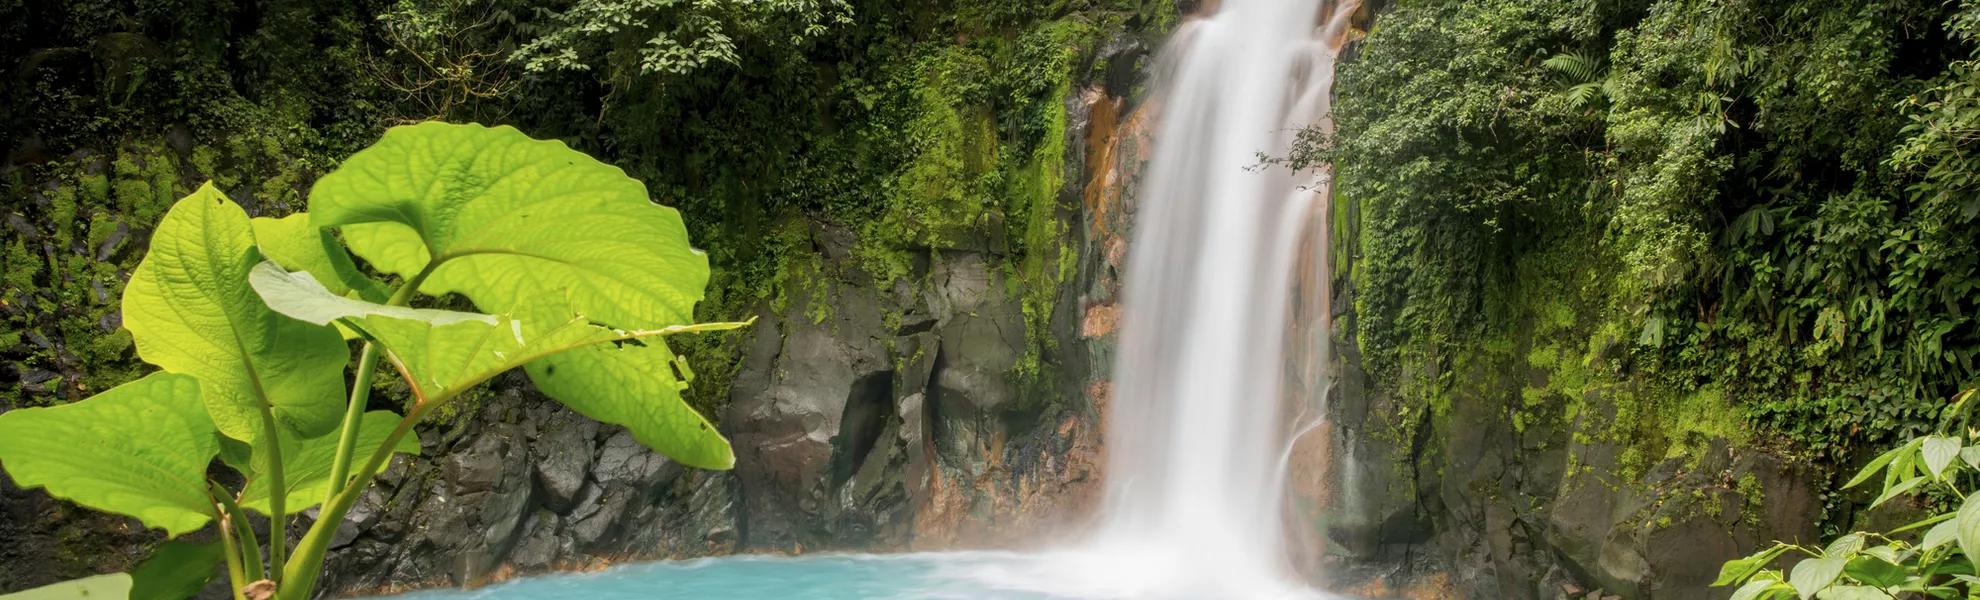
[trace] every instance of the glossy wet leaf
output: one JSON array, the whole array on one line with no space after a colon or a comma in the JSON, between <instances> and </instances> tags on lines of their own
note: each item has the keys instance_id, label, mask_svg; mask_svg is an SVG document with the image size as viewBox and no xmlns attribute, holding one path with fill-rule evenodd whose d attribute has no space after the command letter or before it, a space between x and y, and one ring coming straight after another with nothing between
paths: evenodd
<instances>
[{"instance_id":1,"label":"glossy wet leaf","mask_svg":"<svg viewBox=\"0 0 1980 600\"><path fill-rule=\"evenodd\" d=\"M219 566L224 560L224 552L219 542L196 544L180 541L167 541L153 550L148 558L129 574L133 583L129 596L130 600L182 600L193 597L210 582L220 576Z\"/></svg>"},{"instance_id":2,"label":"glossy wet leaf","mask_svg":"<svg viewBox=\"0 0 1980 600\"><path fill-rule=\"evenodd\" d=\"M123 300L124 324L132 333L140 357L167 370L197 377L208 410L220 431L233 438L252 441L263 424L258 406L269 404L279 427L306 438L322 435L338 425L344 405L344 371L350 352L336 330L294 320L271 311L249 285L249 272L262 261L248 216L210 184L175 204L153 234L150 250L127 286Z\"/></svg>"},{"instance_id":3,"label":"glossy wet leaf","mask_svg":"<svg viewBox=\"0 0 1980 600\"><path fill-rule=\"evenodd\" d=\"M60 406L18 409L0 415L0 464L23 489L45 487L50 494L94 509L136 517L148 527L160 528L175 536L197 530L209 521L214 510L207 493L206 468L220 447L194 377L158 372L80 402Z\"/></svg>"},{"instance_id":4,"label":"glossy wet leaf","mask_svg":"<svg viewBox=\"0 0 1980 600\"><path fill-rule=\"evenodd\" d=\"M132 576L122 573L116 573L62 582L11 594L0 595L0 600L101 600L106 598L117 599L130 597L132 587Z\"/></svg>"},{"instance_id":5,"label":"glossy wet leaf","mask_svg":"<svg viewBox=\"0 0 1980 600\"><path fill-rule=\"evenodd\" d=\"M330 482L330 473L340 435L334 432L320 437L294 442L283 440L283 461L285 486L289 491L285 499L285 512L298 512L320 503L327 495ZM365 413L360 428L354 455L361 459L369 456L382 445L401 420L399 415L384 410ZM256 457L256 466L238 500L242 507L266 514L269 510L270 491L267 477L259 462L266 458ZM412 454L419 454L418 436L409 435L402 438L394 451Z\"/></svg>"},{"instance_id":6,"label":"glossy wet leaf","mask_svg":"<svg viewBox=\"0 0 1980 600\"><path fill-rule=\"evenodd\" d=\"M512 128L430 122L390 129L377 144L352 156L341 168L321 179L310 194L310 211L319 226L340 227L352 251L380 270L410 278L436 260L439 265L419 289L428 295L462 292L485 312L507 313L523 300L550 291L567 291L578 313L614 327L648 329L691 323L694 304L701 299L708 279L707 258L690 247L678 211L652 203L642 183L560 142L534 140Z\"/></svg>"}]
</instances>

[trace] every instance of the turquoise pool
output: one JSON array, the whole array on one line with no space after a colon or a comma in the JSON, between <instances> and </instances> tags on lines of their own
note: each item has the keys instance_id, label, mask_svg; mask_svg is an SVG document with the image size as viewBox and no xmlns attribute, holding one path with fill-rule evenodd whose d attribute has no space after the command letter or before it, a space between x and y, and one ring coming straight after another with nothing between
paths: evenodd
<instances>
[{"instance_id":1,"label":"turquoise pool","mask_svg":"<svg viewBox=\"0 0 1980 600\"><path fill-rule=\"evenodd\" d=\"M798 557L739 557L629 564L591 573L549 575L519 579L471 590L428 590L390 597L396 600L541 600L562 599L615 600L1254 600L1260 598L1324 598L1308 590L1272 585L1227 593L1211 590L1181 593L1161 589L1148 578L1111 569L1103 562L1072 554L1026 554L991 552L954 552L889 555L829 555Z\"/></svg>"}]
</instances>

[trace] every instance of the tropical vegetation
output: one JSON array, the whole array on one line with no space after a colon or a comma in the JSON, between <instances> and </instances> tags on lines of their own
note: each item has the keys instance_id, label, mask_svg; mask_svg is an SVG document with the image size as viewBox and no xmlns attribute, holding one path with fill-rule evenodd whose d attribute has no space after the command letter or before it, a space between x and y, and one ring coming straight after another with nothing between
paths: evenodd
<instances>
[{"instance_id":1,"label":"tropical vegetation","mask_svg":"<svg viewBox=\"0 0 1980 600\"><path fill-rule=\"evenodd\" d=\"M652 203L642 183L559 142L533 140L511 128L431 122L396 128L314 185L307 210L281 218L252 218L210 182L171 206L153 233L151 248L124 287L123 320L142 359L163 370L70 404L0 413L0 463L16 482L92 508L130 516L176 537L218 522L221 539L206 545L166 544L146 566L137 588L197 591L223 560L235 598L310 599L330 540L361 493L395 453L421 451L413 427L478 384L520 367L542 392L590 418L626 427L639 441L688 466L724 470L735 463L729 444L680 397L693 373L667 346L664 336L741 327L741 323L694 324L692 314L708 279L707 257L691 247L678 211ZM388 367L411 391L403 413L370 409L371 379ZM489 314L409 307L418 298L459 294ZM291 516L311 507L320 510L294 549L288 547ZM238 472L244 484L234 490L207 475L215 459ZM263 514L270 521L265 557L248 512ZM365 276L351 256L396 279L396 287ZM354 382L346 383L349 340L360 345Z\"/></svg>"}]
</instances>

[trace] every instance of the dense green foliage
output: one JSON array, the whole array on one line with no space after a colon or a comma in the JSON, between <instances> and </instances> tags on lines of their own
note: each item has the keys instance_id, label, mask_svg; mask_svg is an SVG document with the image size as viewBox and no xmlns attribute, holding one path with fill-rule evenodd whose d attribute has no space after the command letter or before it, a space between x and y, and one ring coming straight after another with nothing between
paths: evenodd
<instances>
[{"instance_id":1,"label":"dense green foliage","mask_svg":"<svg viewBox=\"0 0 1980 600\"><path fill-rule=\"evenodd\" d=\"M825 289L815 259L814 223L832 223L861 233L859 255L877 279L916 278L914 255L931 247L983 249L1003 257L1016 294L1043 290L1064 276L1073 256L1049 240L1067 222L1052 193L1064 176L1065 96L1076 87L1123 68L1093 61L1104 40L1165 31L1176 15L1169 0L754 2L673 2L484 0L214 1L0 4L0 55L23 59L0 92L0 138L18 140L0 174L0 195L9 200L9 226L0 230L0 361L18 368L0 374L0 392L18 406L77 399L132 379L140 372L113 300L142 255L149 227L172 201L210 178L257 217L296 211L314 179L392 124L429 118L511 124L538 138L555 138L621 167L645 184L656 201L679 208L712 264L709 300L698 307L700 320L738 319L766 305L781 308L795 289ZM703 413L719 415L741 338L714 333L676 347L700 366L688 397ZM704 18L718 24L725 51L646 57L647 42ZM1055 310L1050 295L1025 300L1034 348L1026 372L1040 374L1056 361L1042 332ZM619 30L594 30L586 24L601 19ZM684 49L709 40L673 37Z\"/></svg>"},{"instance_id":2,"label":"dense green foliage","mask_svg":"<svg viewBox=\"0 0 1980 600\"><path fill-rule=\"evenodd\" d=\"M924 256L932 247L990 252L1024 303L1030 349L1014 374L1022 382L1049 385L1060 356L1045 328L1068 310L1054 293L1077 254L1060 247L1072 213L1053 194L1077 166L1064 164L1067 96L1104 77L1121 93L1142 52L1122 52L1119 64L1098 60L1104 43L1161 35L1176 19L1172 0L856 0L848 2L670 2L549 0L114 0L102 2L0 2L0 152L0 396L9 408L61 405L134 381L146 373L118 302L172 203L210 180L253 217L256 237L295 243L260 247L286 266L310 248L349 240L278 233L315 229L299 212L317 179L393 125L434 118L513 125L536 138L554 138L628 171L658 203L678 208L710 261L709 297L695 307L697 320L738 320L766 309L796 308L819 319L828 302L790 308L791 299L834 289L840 278L927 284ZM683 394L696 411L716 420L726 403L743 336L717 332L670 341L699 374ZM719 25L725 51L647 59L648 42L707 16ZM364 261L308 266L328 290L382 303L389 291L364 282L384 271ZM63 570L73 576L131 567L88 537L56 540ZM821 226L860 233L856 257L867 274L820 268ZM390 374L375 379L374 406L400 406L414 391ZM464 415L486 391L473 390L434 417ZM613 31L583 29L596 18L621 19ZM466 309L468 299L450 294L435 306ZM1054 394L1026 393L1026 401L1056 402Z\"/></svg>"},{"instance_id":3,"label":"dense green foliage","mask_svg":"<svg viewBox=\"0 0 1980 600\"><path fill-rule=\"evenodd\" d=\"M310 598L331 538L356 500L394 453L420 451L412 426L492 377L520 367L549 396L600 422L625 426L636 438L685 466L726 470L735 463L728 442L680 399L693 373L667 348L664 335L738 328L742 323L694 325L691 316L707 282L707 258L691 248L678 211L653 204L639 182L558 142L533 140L512 129L432 122L397 128L323 178L309 196L310 211L261 227L209 182L166 212L121 299L127 327L143 360L165 370L76 403L0 412L0 465L23 488L38 488L88 507L133 517L176 538L219 521L222 553L204 553L208 573L224 556L236 600L257 584L284 600ZM403 415L366 409L380 355L412 392ZM365 261L398 277L397 289L383 304L363 297L385 283L362 280L333 230ZM460 293L494 315L406 307L419 293ZM287 517L320 503L322 511L290 555ZM364 341L353 391L345 402L348 347L340 332ZM243 508L266 515L271 524L266 563ZM217 457L245 482L237 492L207 475ZM260 234L296 236L265 242L280 252L262 253Z\"/></svg>"},{"instance_id":4,"label":"dense green foliage","mask_svg":"<svg viewBox=\"0 0 1980 600\"><path fill-rule=\"evenodd\" d=\"M1882 486L1873 506L1906 497L1938 495L1959 507L1887 532L1854 532L1840 536L1822 548L1782 542L1752 555L1725 563L1714 586L1738 586L1732 593L1733 600L1780 600L1812 597L1850 599L1925 597L1949 599L1972 597L1977 579L1972 558L1980 554L1980 493L1970 497L1963 492L1980 473L1980 445L1968 445L1968 433L1958 431L1915 438L1875 458L1842 487L1860 486L1882 473ZM1968 391L1945 412L1941 422L1957 421L1962 429L1971 422L1964 408L1973 398ZM1768 569L1771 564L1798 557L1790 570Z\"/></svg>"},{"instance_id":5,"label":"dense green foliage","mask_svg":"<svg viewBox=\"0 0 1980 600\"><path fill-rule=\"evenodd\" d=\"M1527 389L1526 407L1515 423L1570 421L1596 397L1616 418L1591 420L1578 433L1624 441L1624 468L1640 468L1715 434L1751 444L1784 439L1787 447L1834 460L1869 445L1924 433L1946 399L1975 382L1980 286L1974 243L1980 202L1965 153L1980 114L1971 3L1892 0L1813 2L1794 0L1483 1L1403 0L1384 17L1340 73L1339 131L1333 146L1309 138L1307 159L1335 159L1354 262L1358 322L1351 324L1371 370L1432 408L1488 361L1514 360L1550 375Z\"/></svg>"}]
</instances>

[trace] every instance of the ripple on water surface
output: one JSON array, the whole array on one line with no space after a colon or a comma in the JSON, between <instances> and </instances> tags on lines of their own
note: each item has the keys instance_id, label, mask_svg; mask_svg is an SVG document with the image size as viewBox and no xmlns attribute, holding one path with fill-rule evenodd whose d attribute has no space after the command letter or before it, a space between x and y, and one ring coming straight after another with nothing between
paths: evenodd
<instances>
[{"instance_id":1,"label":"ripple on water surface","mask_svg":"<svg viewBox=\"0 0 1980 600\"><path fill-rule=\"evenodd\" d=\"M590 600L1063 600L1256 600L1262 597L1251 591L1227 596L1219 593L1174 595L1150 592L1144 585L1094 585L1107 578L1098 573L1082 573L1080 557L1063 554L1025 554L990 552L954 552L889 555L828 555L797 557L734 557L621 565L593 573L559 574L519 579L471 590L429 590L390 597L396 600L541 600L579 598ZM1263 598L1325 598L1310 591L1287 589Z\"/></svg>"}]
</instances>

